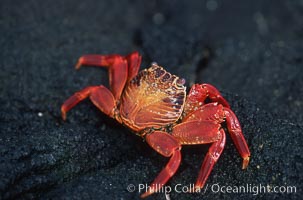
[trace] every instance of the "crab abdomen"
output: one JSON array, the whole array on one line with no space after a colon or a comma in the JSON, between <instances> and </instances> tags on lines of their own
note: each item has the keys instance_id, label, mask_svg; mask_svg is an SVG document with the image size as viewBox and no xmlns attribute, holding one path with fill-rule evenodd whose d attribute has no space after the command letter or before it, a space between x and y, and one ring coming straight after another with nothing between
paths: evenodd
<instances>
[{"instance_id":1,"label":"crab abdomen","mask_svg":"<svg viewBox=\"0 0 303 200\"><path fill-rule=\"evenodd\" d=\"M177 121L180 117L183 110L186 94L186 89L184 85L184 80L174 75L172 75L161 67L155 64L153 64L150 68L143 70L127 84L121 98L120 111L120 115L124 124L125 124L135 131L139 131L149 127L159 128Z\"/></svg>"}]
</instances>

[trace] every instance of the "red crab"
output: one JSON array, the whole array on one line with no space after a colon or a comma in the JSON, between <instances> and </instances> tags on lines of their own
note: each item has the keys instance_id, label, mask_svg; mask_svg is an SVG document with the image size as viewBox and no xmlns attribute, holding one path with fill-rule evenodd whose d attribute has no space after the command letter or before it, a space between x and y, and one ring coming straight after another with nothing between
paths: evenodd
<instances>
[{"instance_id":1,"label":"red crab","mask_svg":"<svg viewBox=\"0 0 303 200\"><path fill-rule=\"evenodd\" d=\"M142 198L160 190L161 187L174 175L178 168L181 161L181 149L182 145L192 145L212 143L205 157L194 188L202 188L204 185L212 169L223 151L225 144L225 132L220 123L226 121L227 128L235 145L243 160L242 168L245 169L249 162L250 152L241 130L240 123L227 102L213 85L205 84L194 84L186 96L185 80L171 74L155 63L152 63L150 68L142 70L138 73L141 61L141 57L138 52L134 52L126 56L116 55L85 55L79 58L76 69L79 69L81 65L91 65L101 67L108 66L109 74L110 90L102 85L94 86L89 86L74 94L65 101L61 108L62 116L65 121L66 113L85 98L89 97L95 106L104 113L130 129L137 135L145 139L150 146L161 155L171 158L166 166L154 180L149 190L141 195Z\"/></svg>"}]
</instances>

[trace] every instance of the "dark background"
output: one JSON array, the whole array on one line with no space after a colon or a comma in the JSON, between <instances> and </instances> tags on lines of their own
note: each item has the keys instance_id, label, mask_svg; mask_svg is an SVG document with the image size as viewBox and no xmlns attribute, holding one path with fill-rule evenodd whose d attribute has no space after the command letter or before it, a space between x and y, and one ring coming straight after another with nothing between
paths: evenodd
<instances>
[{"instance_id":1,"label":"dark background","mask_svg":"<svg viewBox=\"0 0 303 200\"><path fill-rule=\"evenodd\" d=\"M209 187L217 183L222 186L260 186L296 186L296 193L285 194L269 192L253 195L253 192L228 194L220 192L216 193L209 190L200 194L170 193L170 199L299 199L302 194L302 181L303 69L302 61L303 43L303 1L264 0L248 1L235 0L231 1L216 0L200 1L142 1L138 0L118 1L63 1L43 0L19 1L1 0L0 5L0 137L0 199L139 199L138 189L132 193L127 191L127 185L149 184L167 162L167 158L161 157L139 138L98 111L89 101L85 101L71 111L66 122L60 119L60 106L71 94L89 85L108 84L107 71L94 68L87 68L75 71L74 66L79 56L90 53L107 54L115 53L124 54L137 50L143 55L142 69L147 67L154 60L174 74L186 78L188 87L195 82L203 83L208 82L216 86L228 100L239 119L252 154L251 162L247 170L241 170L241 159L228 135L225 149L208 180ZM182 151L183 160L177 174L166 184L173 187L177 184L188 185L195 182L202 161L209 145L185 146ZM165 194L151 195L148 199L165 199Z\"/></svg>"}]
</instances>

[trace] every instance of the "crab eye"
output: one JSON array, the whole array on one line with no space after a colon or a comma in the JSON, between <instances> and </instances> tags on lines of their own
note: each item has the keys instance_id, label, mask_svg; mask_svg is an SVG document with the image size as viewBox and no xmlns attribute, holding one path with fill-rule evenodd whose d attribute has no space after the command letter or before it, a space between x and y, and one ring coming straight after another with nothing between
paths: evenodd
<instances>
[{"instance_id":1,"label":"crab eye","mask_svg":"<svg viewBox=\"0 0 303 200\"><path fill-rule=\"evenodd\" d=\"M178 86L183 86L185 84L186 80L183 78L178 78L176 82Z\"/></svg>"}]
</instances>

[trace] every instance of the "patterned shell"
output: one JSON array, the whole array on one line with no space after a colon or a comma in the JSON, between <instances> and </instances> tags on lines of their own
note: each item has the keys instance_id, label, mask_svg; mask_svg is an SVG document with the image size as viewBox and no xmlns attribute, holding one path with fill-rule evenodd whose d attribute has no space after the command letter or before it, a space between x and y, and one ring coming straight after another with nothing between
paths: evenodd
<instances>
[{"instance_id":1,"label":"patterned shell","mask_svg":"<svg viewBox=\"0 0 303 200\"><path fill-rule=\"evenodd\" d=\"M135 131L140 131L146 128L160 128L166 125L176 122L180 117L182 113L186 95L186 88L184 85L185 81L174 75L172 75L156 64L152 64L150 68L140 71L137 76L132 79L125 87L121 100L120 113L123 123Z\"/></svg>"}]
</instances>

